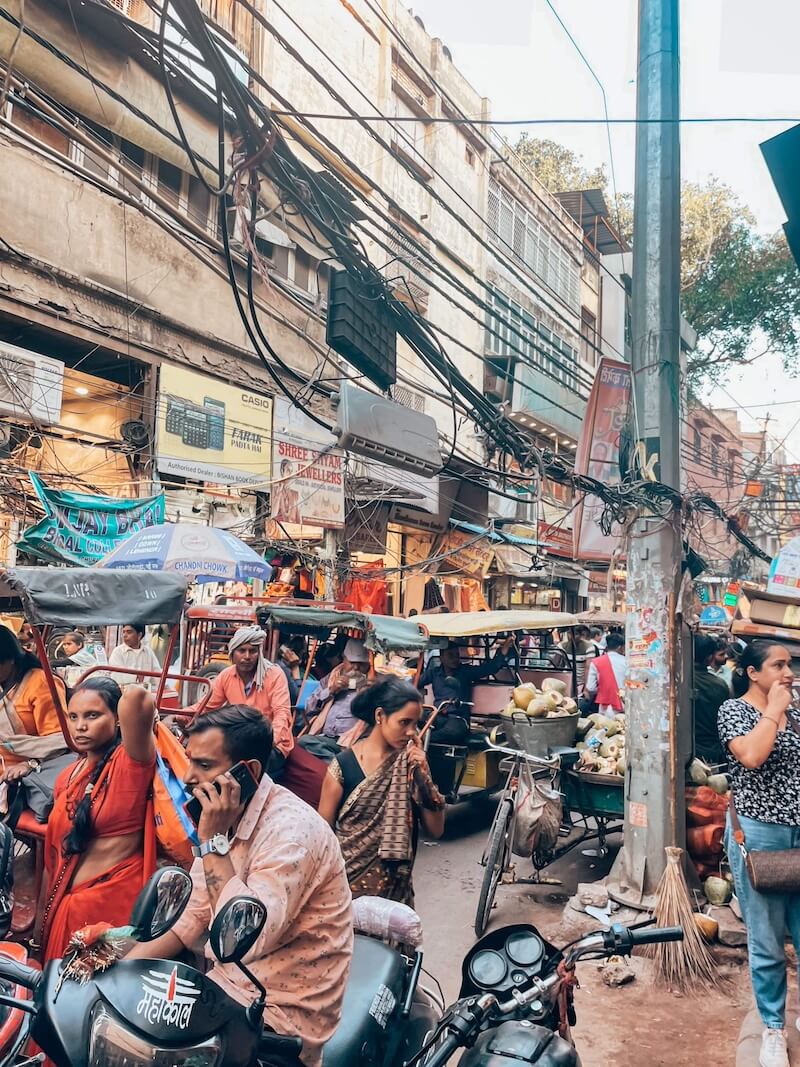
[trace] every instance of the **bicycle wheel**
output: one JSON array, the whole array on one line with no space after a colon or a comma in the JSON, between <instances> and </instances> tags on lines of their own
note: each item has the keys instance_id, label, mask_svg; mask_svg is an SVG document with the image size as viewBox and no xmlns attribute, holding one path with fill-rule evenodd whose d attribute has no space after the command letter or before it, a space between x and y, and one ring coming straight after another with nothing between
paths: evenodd
<instances>
[{"instance_id":1,"label":"bicycle wheel","mask_svg":"<svg viewBox=\"0 0 800 1067\"><path fill-rule=\"evenodd\" d=\"M507 863L510 847L510 831L513 815L513 804L510 798L505 798L500 805L494 819L486 852L486 864L480 892L474 928L477 937L481 937L487 927L497 888Z\"/></svg>"}]
</instances>

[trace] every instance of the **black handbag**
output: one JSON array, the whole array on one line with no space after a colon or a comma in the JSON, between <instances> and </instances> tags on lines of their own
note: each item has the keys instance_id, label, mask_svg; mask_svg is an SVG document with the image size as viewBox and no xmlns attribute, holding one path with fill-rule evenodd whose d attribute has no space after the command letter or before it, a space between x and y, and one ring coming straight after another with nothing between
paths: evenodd
<instances>
[{"instance_id":1,"label":"black handbag","mask_svg":"<svg viewBox=\"0 0 800 1067\"><path fill-rule=\"evenodd\" d=\"M761 893L793 893L800 892L800 848L779 850L761 850L747 849L744 833L737 815L732 792L729 807L734 840L742 855L748 877L753 889Z\"/></svg>"}]
</instances>

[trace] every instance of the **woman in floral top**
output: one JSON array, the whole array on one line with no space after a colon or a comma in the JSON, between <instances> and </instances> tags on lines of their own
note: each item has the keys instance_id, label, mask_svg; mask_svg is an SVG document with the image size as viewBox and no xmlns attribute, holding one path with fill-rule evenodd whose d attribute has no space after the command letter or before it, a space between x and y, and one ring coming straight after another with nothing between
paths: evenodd
<instances>
[{"instance_id":1,"label":"woman in floral top","mask_svg":"<svg viewBox=\"0 0 800 1067\"><path fill-rule=\"evenodd\" d=\"M790 652L781 645L755 641L745 649L734 677L735 698L724 701L718 713L719 738L729 753L733 803L749 850L783 850L800 847L800 714L791 706L793 677ZM750 973L757 1006L765 1027L759 1060L761 1067L789 1067L784 1025L787 984L784 938L787 927L800 956L800 894L759 893L750 884L741 850L734 839L729 819L726 834L726 847L748 933Z\"/></svg>"}]
</instances>

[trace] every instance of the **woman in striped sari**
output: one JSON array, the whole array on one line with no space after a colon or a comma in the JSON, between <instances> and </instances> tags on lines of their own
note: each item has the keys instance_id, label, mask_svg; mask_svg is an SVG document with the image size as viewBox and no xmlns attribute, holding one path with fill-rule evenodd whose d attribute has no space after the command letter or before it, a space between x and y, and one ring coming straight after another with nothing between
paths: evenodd
<instances>
[{"instance_id":1,"label":"woman in striped sari","mask_svg":"<svg viewBox=\"0 0 800 1067\"><path fill-rule=\"evenodd\" d=\"M335 831L340 842L353 896L381 896L414 906L412 872L420 824L431 837L440 837L444 830L445 802L432 780L427 760L416 734L422 708L420 693L408 682L390 676L358 694L351 706L352 715L368 724L369 734L333 758L324 781L319 810Z\"/></svg>"}]
</instances>

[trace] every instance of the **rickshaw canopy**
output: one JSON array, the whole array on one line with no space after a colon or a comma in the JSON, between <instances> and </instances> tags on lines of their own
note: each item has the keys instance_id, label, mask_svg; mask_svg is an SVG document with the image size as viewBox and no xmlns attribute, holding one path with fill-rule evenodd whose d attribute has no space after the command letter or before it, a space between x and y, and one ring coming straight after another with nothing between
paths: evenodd
<instances>
[{"instance_id":1,"label":"rickshaw canopy","mask_svg":"<svg viewBox=\"0 0 800 1067\"><path fill-rule=\"evenodd\" d=\"M591 626L611 626L624 627L626 623L626 617L624 612L619 612L599 610L591 611L580 612L577 616L579 623Z\"/></svg>"},{"instance_id":2,"label":"rickshaw canopy","mask_svg":"<svg viewBox=\"0 0 800 1067\"><path fill-rule=\"evenodd\" d=\"M429 647L428 639L415 620L354 611L275 604L258 607L258 614L265 624L275 628L315 631L339 628L357 630L363 633L366 646L370 651L385 653L395 651L419 652Z\"/></svg>"},{"instance_id":3,"label":"rickshaw canopy","mask_svg":"<svg viewBox=\"0 0 800 1067\"><path fill-rule=\"evenodd\" d=\"M32 625L62 625L78 627L135 624L175 624L180 620L186 596L187 580L181 573L140 570L104 570L93 568L18 567L0 570L0 611L11 613L21 610Z\"/></svg>"},{"instance_id":4,"label":"rickshaw canopy","mask_svg":"<svg viewBox=\"0 0 800 1067\"><path fill-rule=\"evenodd\" d=\"M431 637L452 639L466 637L489 635L506 632L537 631L556 629L565 629L579 625L578 617L567 613L527 610L497 610L486 612L474 612L426 615L418 616L419 621Z\"/></svg>"}]
</instances>

